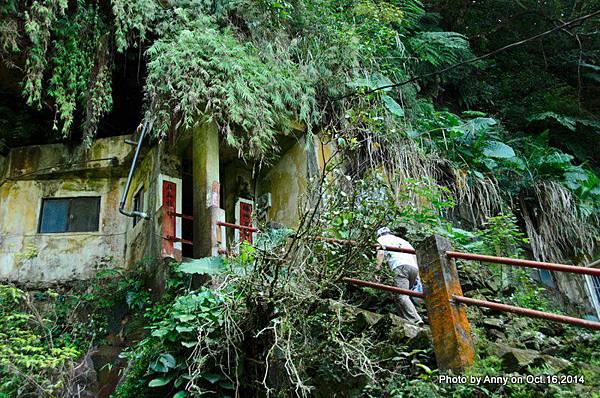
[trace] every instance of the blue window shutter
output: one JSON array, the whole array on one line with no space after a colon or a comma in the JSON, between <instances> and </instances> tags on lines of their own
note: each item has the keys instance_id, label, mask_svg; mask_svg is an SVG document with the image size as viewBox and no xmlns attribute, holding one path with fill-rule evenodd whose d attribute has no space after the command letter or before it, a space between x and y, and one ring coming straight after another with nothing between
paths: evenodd
<instances>
[{"instance_id":1,"label":"blue window shutter","mask_svg":"<svg viewBox=\"0 0 600 398\"><path fill-rule=\"evenodd\" d=\"M67 231L68 225L69 201L68 199L47 199L43 200L42 211L40 226L40 233L48 233L63 232Z\"/></svg>"}]
</instances>

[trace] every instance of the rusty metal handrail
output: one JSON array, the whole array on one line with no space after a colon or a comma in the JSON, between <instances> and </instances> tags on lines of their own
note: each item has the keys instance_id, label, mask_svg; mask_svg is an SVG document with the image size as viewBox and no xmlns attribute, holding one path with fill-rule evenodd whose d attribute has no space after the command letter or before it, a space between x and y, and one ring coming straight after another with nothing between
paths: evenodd
<instances>
[{"instance_id":1,"label":"rusty metal handrail","mask_svg":"<svg viewBox=\"0 0 600 398\"><path fill-rule=\"evenodd\" d=\"M175 212L172 208L168 208L167 210L167 214L170 215L184 219L189 220L194 220L194 218L193 216Z\"/></svg>"},{"instance_id":2,"label":"rusty metal handrail","mask_svg":"<svg viewBox=\"0 0 600 398\"><path fill-rule=\"evenodd\" d=\"M530 260L517 259L502 257L484 255L458 252L452 251L447 251L446 255L451 258L489 262L517 266L535 268L539 268L562 272L569 272L579 274L586 274L600 277L600 269L576 266L554 263L548 263Z\"/></svg>"},{"instance_id":3,"label":"rusty metal handrail","mask_svg":"<svg viewBox=\"0 0 600 398\"><path fill-rule=\"evenodd\" d=\"M518 259L461 252L451 251L447 251L446 255L451 258L469 260L480 261L525 267L546 269L559 272L568 272L596 276L600 277L600 269L555 263L550 263L530 260ZM414 249L373 244L372 247L387 251L411 254L417 254ZM354 245L358 245L358 242L354 240L349 240L323 237L319 236L313 236L312 239L337 244Z\"/></svg>"},{"instance_id":4,"label":"rusty metal handrail","mask_svg":"<svg viewBox=\"0 0 600 398\"><path fill-rule=\"evenodd\" d=\"M342 280L344 282L362 286L374 288L379 290L388 291L393 293L397 293L415 297L423 298L426 296L422 293L418 292L412 290L404 289L393 286L372 282L362 280L353 278L344 277Z\"/></svg>"},{"instance_id":5,"label":"rusty metal handrail","mask_svg":"<svg viewBox=\"0 0 600 398\"><path fill-rule=\"evenodd\" d=\"M234 224L221 221L217 221L216 223L219 227L220 226L241 230L246 230L252 232L260 232L259 228Z\"/></svg>"},{"instance_id":6,"label":"rusty metal handrail","mask_svg":"<svg viewBox=\"0 0 600 398\"><path fill-rule=\"evenodd\" d=\"M460 303L493 309L501 311L514 313L532 317L554 321L583 327L595 330L600 330L600 322L596 322L574 317L551 313L500 303L483 300L474 299L469 297L452 295L453 302ZM351 278L345 277L341 279L343 282L390 292L398 294L402 294L415 297L425 298L425 294L388 285Z\"/></svg>"},{"instance_id":7,"label":"rusty metal handrail","mask_svg":"<svg viewBox=\"0 0 600 398\"><path fill-rule=\"evenodd\" d=\"M480 300L462 296L453 295L452 297L455 302L493 309L501 311L514 313L537 318L580 326L595 330L600 330L600 322L596 322L578 318L556 314L541 311L489 301L484 300Z\"/></svg>"},{"instance_id":8,"label":"rusty metal handrail","mask_svg":"<svg viewBox=\"0 0 600 398\"><path fill-rule=\"evenodd\" d=\"M168 235L162 238L173 242L180 242L184 244L191 245L193 245L193 242L189 240Z\"/></svg>"}]
</instances>

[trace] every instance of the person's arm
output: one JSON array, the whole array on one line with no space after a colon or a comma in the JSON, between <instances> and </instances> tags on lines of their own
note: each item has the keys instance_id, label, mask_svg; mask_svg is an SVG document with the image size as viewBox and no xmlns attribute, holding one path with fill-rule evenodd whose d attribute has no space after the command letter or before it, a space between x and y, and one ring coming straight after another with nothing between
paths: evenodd
<instances>
[{"instance_id":1,"label":"person's arm","mask_svg":"<svg viewBox=\"0 0 600 398\"><path fill-rule=\"evenodd\" d=\"M375 280L379 283L382 279L382 274L381 276L382 270L382 266L385 260L385 251L383 250L377 250L376 259L375 276Z\"/></svg>"}]
</instances>

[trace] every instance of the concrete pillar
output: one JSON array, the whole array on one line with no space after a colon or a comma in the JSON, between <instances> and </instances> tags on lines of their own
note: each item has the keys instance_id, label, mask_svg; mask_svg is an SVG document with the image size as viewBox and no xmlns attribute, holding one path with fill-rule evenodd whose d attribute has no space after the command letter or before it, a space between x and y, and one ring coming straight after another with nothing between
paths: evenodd
<instances>
[{"instance_id":1,"label":"concrete pillar","mask_svg":"<svg viewBox=\"0 0 600 398\"><path fill-rule=\"evenodd\" d=\"M474 358L474 348L471 331L464 306L451 301L453 295L463 295L454 260L446 257L445 252L452 249L448 240L439 236L431 236L416 247L417 257L425 295L425 302L432 335L434 350L438 366L442 370L450 370L460 373L473 364Z\"/></svg>"},{"instance_id":2,"label":"concrete pillar","mask_svg":"<svg viewBox=\"0 0 600 398\"><path fill-rule=\"evenodd\" d=\"M194 232L194 242L193 249L194 257L198 258L215 255L216 236L213 226L214 222L220 215L216 209L220 208L219 156L219 133L217 127L214 123L203 123L194 129L192 154L193 168Z\"/></svg>"}]
</instances>

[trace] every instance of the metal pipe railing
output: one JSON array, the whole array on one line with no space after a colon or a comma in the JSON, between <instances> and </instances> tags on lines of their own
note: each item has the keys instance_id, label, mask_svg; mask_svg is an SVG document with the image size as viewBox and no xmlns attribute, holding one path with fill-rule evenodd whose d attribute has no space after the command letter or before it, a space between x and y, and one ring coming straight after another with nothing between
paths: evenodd
<instances>
[{"instance_id":1,"label":"metal pipe railing","mask_svg":"<svg viewBox=\"0 0 600 398\"><path fill-rule=\"evenodd\" d=\"M260 232L258 228L234 224L221 221L217 221L216 225L220 226L241 230L246 230L252 232Z\"/></svg>"},{"instance_id":2,"label":"metal pipe railing","mask_svg":"<svg viewBox=\"0 0 600 398\"><path fill-rule=\"evenodd\" d=\"M453 302L483 307L500 311L509 312L537 318L549 320L583 327L595 330L600 330L600 322L596 322L568 316L546 312L484 300L480 300L462 296L452 295ZM346 283L373 288L379 290L421 298L425 298L425 294L388 285L351 278L345 277L340 280Z\"/></svg>"},{"instance_id":3,"label":"metal pipe railing","mask_svg":"<svg viewBox=\"0 0 600 398\"><path fill-rule=\"evenodd\" d=\"M183 219L190 220L194 220L194 218L193 216L175 212L172 208L171 208L167 210L167 214L172 216L179 217Z\"/></svg>"},{"instance_id":4,"label":"metal pipe railing","mask_svg":"<svg viewBox=\"0 0 600 398\"><path fill-rule=\"evenodd\" d=\"M569 272L579 274L586 274L600 277L600 269L568 265L564 264L550 263L529 260L517 259L493 256L466 253L451 251L447 251L446 255L451 258L469 260L481 261L493 263L497 263L516 266L545 269L554 271L565 272Z\"/></svg>"},{"instance_id":5,"label":"metal pipe railing","mask_svg":"<svg viewBox=\"0 0 600 398\"><path fill-rule=\"evenodd\" d=\"M600 330L600 322L596 322L578 318L561 315L515 306L494 302L453 295L452 297L455 302L498 310L501 311L514 313L532 317L554 321L583 327L595 330Z\"/></svg>"},{"instance_id":6,"label":"metal pipe railing","mask_svg":"<svg viewBox=\"0 0 600 398\"><path fill-rule=\"evenodd\" d=\"M131 211L125 210L125 205L128 194L138 158L139 154L142 144L144 138L147 131L152 128L152 123L146 119L143 126L136 148L130 169L128 175L125 187L119 206L119 212L124 215L130 217L140 217L146 219L150 219L150 217L147 213L135 210Z\"/></svg>"},{"instance_id":7,"label":"metal pipe railing","mask_svg":"<svg viewBox=\"0 0 600 398\"><path fill-rule=\"evenodd\" d=\"M549 263L530 260L518 259L460 252L452 251L447 251L446 255L451 258L469 260L480 261L525 267L546 269L561 272L569 272L579 274L591 275L600 277L600 269L555 263ZM395 247L376 244L371 247L392 252L398 252L410 254L416 254L416 250L409 248ZM337 244L354 245L358 245L357 241L315 236L311 239Z\"/></svg>"},{"instance_id":8,"label":"metal pipe railing","mask_svg":"<svg viewBox=\"0 0 600 398\"><path fill-rule=\"evenodd\" d=\"M358 245L359 243L354 240L349 240L316 236L311 236L310 239L312 239L329 243L349 245ZM390 246L386 246L378 244L369 245L376 249L381 249L387 251L404 253L411 254L416 254L415 250L411 248L407 248Z\"/></svg>"},{"instance_id":9,"label":"metal pipe railing","mask_svg":"<svg viewBox=\"0 0 600 398\"><path fill-rule=\"evenodd\" d=\"M168 235L163 238L169 241L176 242L180 242L187 245L192 245L194 244L192 241L181 238L176 237Z\"/></svg>"}]
</instances>

